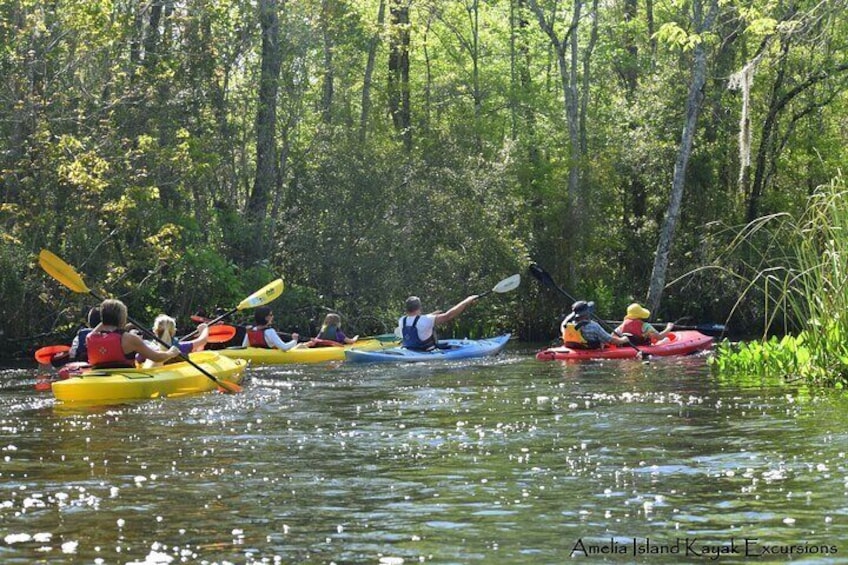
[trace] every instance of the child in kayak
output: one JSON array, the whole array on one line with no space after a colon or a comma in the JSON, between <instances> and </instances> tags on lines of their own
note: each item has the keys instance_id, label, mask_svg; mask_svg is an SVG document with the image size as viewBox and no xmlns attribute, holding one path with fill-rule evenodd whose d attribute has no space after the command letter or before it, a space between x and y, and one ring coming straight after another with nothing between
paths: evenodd
<instances>
[{"instance_id":1,"label":"child in kayak","mask_svg":"<svg viewBox=\"0 0 848 565\"><path fill-rule=\"evenodd\" d=\"M284 341L279 335L273 327L273 313L269 306L260 306L254 310L254 326L249 328L245 337L243 344L244 347L275 348L284 351L288 351L298 345L299 336L296 332L291 334L292 339L289 341Z\"/></svg>"},{"instance_id":2,"label":"child in kayak","mask_svg":"<svg viewBox=\"0 0 848 565\"><path fill-rule=\"evenodd\" d=\"M199 335L195 339L182 341L176 339L176 324L175 319L165 314L161 314L155 319L153 327L153 333L162 341L178 348L183 356L190 353L203 350L208 340L209 334L208 326L204 323L198 324L196 332ZM137 355L136 361L143 363L143 368L148 368L161 365L164 363L146 359L141 355ZM152 348L162 350L162 345L155 341L146 343Z\"/></svg>"},{"instance_id":3,"label":"child in kayak","mask_svg":"<svg viewBox=\"0 0 848 565\"><path fill-rule=\"evenodd\" d=\"M631 344L640 345L644 345L655 343L664 338L673 330L674 324L669 322L663 331L659 332L646 320L650 317L650 311L644 308L639 303L633 303L627 307L627 313L622 324L617 327L614 331L615 334L630 337Z\"/></svg>"},{"instance_id":4,"label":"child in kayak","mask_svg":"<svg viewBox=\"0 0 848 565\"><path fill-rule=\"evenodd\" d=\"M334 312L327 314L317 337L308 342L309 347L332 345L336 344L340 345L357 343L358 335L350 338L345 335L340 326L341 322L340 316Z\"/></svg>"}]
</instances>

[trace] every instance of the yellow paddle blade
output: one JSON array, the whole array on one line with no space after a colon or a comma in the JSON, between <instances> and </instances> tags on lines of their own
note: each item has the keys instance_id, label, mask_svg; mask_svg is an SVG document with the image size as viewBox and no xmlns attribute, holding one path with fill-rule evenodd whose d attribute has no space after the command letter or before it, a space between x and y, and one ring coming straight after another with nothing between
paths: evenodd
<instances>
[{"instance_id":1,"label":"yellow paddle blade","mask_svg":"<svg viewBox=\"0 0 848 565\"><path fill-rule=\"evenodd\" d=\"M39 254L39 263L43 270L63 285L75 292L80 293L89 293L90 289L86 285L75 269L50 251L43 248Z\"/></svg>"},{"instance_id":2,"label":"yellow paddle blade","mask_svg":"<svg viewBox=\"0 0 848 565\"><path fill-rule=\"evenodd\" d=\"M238 310L253 308L267 304L271 302L281 295L284 289L284 283L282 279L277 279L243 300L236 308Z\"/></svg>"}]
</instances>

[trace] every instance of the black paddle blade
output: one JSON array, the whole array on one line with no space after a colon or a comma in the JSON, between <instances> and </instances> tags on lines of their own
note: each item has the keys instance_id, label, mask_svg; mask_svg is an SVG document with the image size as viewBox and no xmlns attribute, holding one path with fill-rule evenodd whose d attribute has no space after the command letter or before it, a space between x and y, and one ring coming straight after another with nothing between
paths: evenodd
<instances>
[{"instance_id":1,"label":"black paddle blade","mask_svg":"<svg viewBox=\"0 0 848 565\"><path fill-rule=\"evenodd\" d=\"M535 263L531 263L528 268L531 275L545 285L551 287L555 286L555 284L549 273Z\"/></svg>"}]
</instances>

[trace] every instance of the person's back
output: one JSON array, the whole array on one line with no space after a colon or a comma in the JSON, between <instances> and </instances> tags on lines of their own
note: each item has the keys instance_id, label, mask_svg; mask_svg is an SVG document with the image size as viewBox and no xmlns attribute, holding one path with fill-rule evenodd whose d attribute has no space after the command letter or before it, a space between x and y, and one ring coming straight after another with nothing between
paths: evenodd
<instances>
[{"instance_id":1,"label":"person's back","mask_svg":"<svg viewBox=\"0 0 848 565\"><path fill-rule=\"evenodd\" d=\"M402 340L402 346L408 349L423 351L430 351L438 347L438 342L435 330L436 326L446 323L452 320L461 313L472 303L477 299L477 295L470 295L446 312L434 312L430 314L422 314L422 306L420 298L411 295L405 302L405 315L400 317L396 333Z\"/></svg>"}]
</instances>

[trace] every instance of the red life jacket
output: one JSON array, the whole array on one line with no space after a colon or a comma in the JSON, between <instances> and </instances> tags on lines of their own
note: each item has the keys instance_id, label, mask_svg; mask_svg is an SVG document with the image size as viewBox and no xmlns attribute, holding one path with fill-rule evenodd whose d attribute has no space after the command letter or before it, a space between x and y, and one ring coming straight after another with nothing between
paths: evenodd
<instances>
[{"instance_id":1,"label":"red life jacket","mask_svg":"<svg viewBox=\"0 0 848 565\"><path fill-rule=\"evenodd\" d=\"M96 368L110 368L135 367L134 354L125 354L122 347L122 341L123 331L117 330L110 332L92 332L86 338L86 344L88 352L88 360L91 365Z\"/></svg>"},{"instance_id":2,"label":"red life jacket","mask_svg":"<svg viewBox=\"0 0 848 565\"><path fill-rule=\"evenodd\" d=\"M639 319L626 319L622 326L622 334L629 337L631 343L635 345L650 345L652 342L651 336L644 333L644 322Z\"/></svg>"},{"instance_id":3,"label":"red life jacket","mask_svg":"<svg viewBox=\"0 0 848 565\"><path fill-rule=\"evenodd\" d=\"M643 337L643 324L642 320L638 319L628 319L623 322L622 328L622 333L631 335L634 337Z\"/></svg>"},{"instance_id":4,"label":"red life jacket","mask_svg":"<svg viewBox=\"0 0 848 565\"><path fill-rule=\"evenodd\" d=\"M265 339L264 332L267 327L260 329L253 327L247 331L248 343L250 347L265 348L269 348L269 347Z\"/></svg>"}]
</instances>

